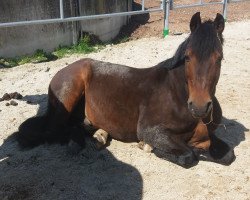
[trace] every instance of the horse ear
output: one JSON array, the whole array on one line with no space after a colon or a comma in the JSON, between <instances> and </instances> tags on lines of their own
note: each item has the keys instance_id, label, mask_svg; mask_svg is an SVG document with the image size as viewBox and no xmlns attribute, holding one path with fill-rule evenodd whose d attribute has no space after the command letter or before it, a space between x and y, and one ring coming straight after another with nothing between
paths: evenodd
<instances>
[{"instance_id":1,"label":"horse ear","mask_svg":"<svg viewBox=\"0 0 250 200\"><path fill-rule=\"evenodd\" d=\"M223 31L225 26L225 22L224 17L220 14L218 12L214 21L214 25L217 31L217 32L221 34Z\"/></svg>"},{"instance_id":2,"label":"horse ear","mask_svg":"<svg viewBox=\"0 0 250 200\"><path fill-rule=\"evenodd\" d=\"M200 12L198 12L194 14L191 19L190 23L190 27L191 33L195 31L198 26L200 26L201 22Z\"/></svg>"}]
</instances>

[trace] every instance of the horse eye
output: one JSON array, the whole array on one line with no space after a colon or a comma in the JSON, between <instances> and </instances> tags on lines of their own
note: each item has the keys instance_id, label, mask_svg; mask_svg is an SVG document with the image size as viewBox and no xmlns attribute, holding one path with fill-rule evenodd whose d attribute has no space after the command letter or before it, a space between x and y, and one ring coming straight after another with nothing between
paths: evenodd
<instances>
[{"instance_id":1,"label":"horse eye","mask_svg":"<svg viewBox=\"0 0 250 200\"><path fill-rule=\"evenodd\" d=\"M220 59L217 59L216 63L217 65L221 65L222 58L218 58Z\"/></svg>"}]
</instances>

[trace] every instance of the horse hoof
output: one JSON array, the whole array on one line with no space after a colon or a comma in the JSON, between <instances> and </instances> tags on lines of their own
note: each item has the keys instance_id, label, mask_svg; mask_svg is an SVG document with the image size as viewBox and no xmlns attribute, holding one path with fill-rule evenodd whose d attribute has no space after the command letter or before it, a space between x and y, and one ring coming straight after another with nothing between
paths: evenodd
<instances>
[{"instance_id":1,"label":"horse hoof","mask_svg":"<svg viewBox=\"0 0 250 200\"><path fill-rule=\"evenodd\" d=\"M235 161L236 157L233 150L231 150L221 159L221 163L225 165L229 165Z\"/></svg>"},{"instance_id":2,"label":"horse hoof","mask_svg":"<svg viewBox=\"0 0 250 200\"><path fill-rule=\"evenodd\" d=\"M93 136L93 137L96 141L96 143L95 144L97 149L99 150L101 149L106 145L108 137L108 133L105 131L101 129L100 129L98 130L97 130Z\"/></svg>"},{"instance_id":3,"label":"horse hoof","mask_svg":"<svg viewBox=\"0 0 250 200\"><path fill-rule=\"evenodd\" d=\"M139 148L147 153L151 153L153 149L150 145L147 144L142 141L141 140L138 144L138 146Z\"/></svg>"},{"instance_id":4,"label":"horse hoof","mask_svg":"<svg viewBox=\"0 0 250 200\"><path fill-rule=\"evenodd\" d=\"M200 160L212 162L228 166L233 162L235 161L236 157L233 150L231 150L227 152L222 158L216 159L215 158L211 156L210 152L205 152L201 154L199 158Z\"/></svg>"},{"instance_id":5,"label":"horse hoof","mask_svg":"<svg viewBox=\"0 0 250 200\"><path fill-rule=\"evenodd\" d=\"M195 163L196 165L198 161L195 155L193 154L195 153L190 153L192 152L188 153L178 156L177 160L177 164L185 168L189 168L195 165Z\"/></svg>"}]
</instances>

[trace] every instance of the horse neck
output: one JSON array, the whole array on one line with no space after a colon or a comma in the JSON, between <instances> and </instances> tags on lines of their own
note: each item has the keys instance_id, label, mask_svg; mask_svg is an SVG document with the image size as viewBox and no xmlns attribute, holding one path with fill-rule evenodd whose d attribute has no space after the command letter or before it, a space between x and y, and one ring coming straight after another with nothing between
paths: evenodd
<instances>
[{"instance_id":1,"label":"horse neck","mask_svg":"<svg viewBox=\"0 0 250 200\"><path fill-rule=\"evenodd\" d=\"M171 87L173 95L180 101L186 104L188 98L188 94L186 84L185 70L185 66L183 65L180 66L169 71L169 79L168 81Z\"/></svg>"},{"instance_id":2,"label":"horse neck","mask_svg":"<svg viewBox=\"0 0 250 200\"><path fill-rule=\"evenodd\" d=\"M190 36L184 40L179 46L174 55L174 56L162 62L155 66L157 69L157 67L166 69L168 72L166 78L166 82L171 88L172 93L178 100L186 103L188 97L188 93L186 87L185 66L184 68L185 60L185 53L188 43L190 40Z\"/></svg>"}]
</instances>

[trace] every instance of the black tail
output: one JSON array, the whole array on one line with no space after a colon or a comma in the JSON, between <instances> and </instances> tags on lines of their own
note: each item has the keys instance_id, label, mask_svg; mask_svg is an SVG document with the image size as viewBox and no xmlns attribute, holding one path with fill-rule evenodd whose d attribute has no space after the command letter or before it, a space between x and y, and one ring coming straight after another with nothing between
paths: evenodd
<instances>
[{"instance_id":1,"label":"black tail","mask_svg":"<svg viewBox=\"0 0 250 200\"><path fill-rule=\"evenodd\" d=\"M44 143L59 143L63 144L68 143L70 139L71 139L77 143L84 148L85 142L85 136L88 134L82 125L84 118L84 103L84 98L83 96L80 102L76 105L72 113L68 113L62 104L58 102L57 108L48 103L48 110L44 116L38 116L30 118L25 121L21 124L17 133L17 140L21 147L27 148L31 148L40 145Z\"/></svg>"},{"instance_id":2,"label":"black tail","mask_svg":"<svg viewBox=\"0 0 250 200\"><path fill-rule=\"evenodd\" d=\"M46 142L46 139L45 128L47 124L47 116L36 116L38 117L33 117L28 119L20 125L19 130L17 134L17 139L19 144L23 147L33 147L37 146Z\"/></svg>"},{"instance_id":3,"label":"black tail","mask_svg":"<svg viewBox=\"0 0 250 200\"><path fill-rule=\"evenodd\" d=\"M65 125L60 127L49 127L48 118L49 120L49 118L46 114L45 116L41 116L33 117L28 119L20 125L19 130L17 133L17 140L20 146L24 148L32 148L39 145L46 143L57 143L64 144L68 143L70 139L74 141L80 145L82 147L86 146L85 145L85 136L87 135L85 129L81 126L73 125L75 126L69 126Z\"/></svg>"}]
</instances>

